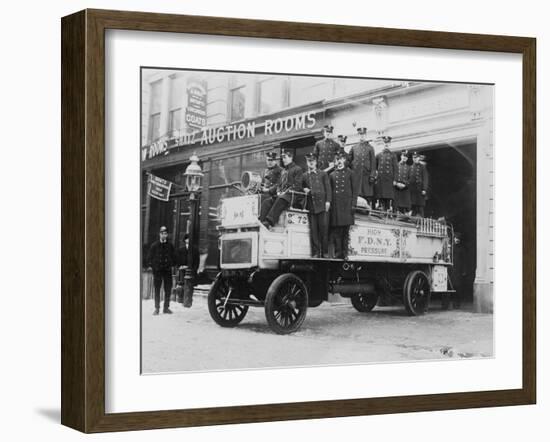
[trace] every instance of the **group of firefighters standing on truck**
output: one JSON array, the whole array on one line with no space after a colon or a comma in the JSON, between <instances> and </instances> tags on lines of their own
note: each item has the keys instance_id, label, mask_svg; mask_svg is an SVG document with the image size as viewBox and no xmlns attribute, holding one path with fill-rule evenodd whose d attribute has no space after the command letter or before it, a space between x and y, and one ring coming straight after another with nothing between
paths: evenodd
<instances>
[{"instance_id":1,"label":"group of firefighters standing on truck","mask_svg":"<svg viewBox=\"0 0 550 442\"><path fill-rule=\"evenodd\" d=\"M262 200L259 220L270 230L276 223L281 213L306 194L311 238L312 256L318 258L346 258L349 229L354 223L354 214L358 196L366 201L368 208L414 216L423 216L428 186L428 175L423 156L414 151L412 165L407 164L409 153L405 150L400 152L400 160L388 149L392 138L387 136L378 138L384 145L383 150L375 155L374 148L366 138L367 127L358 127L359 142L345 152L347 136L341 135L334 139L332 125L325 125L323 131L324 138L316 143L313 152L306 154L307 170L303 171L294 161L294 151L286 150L281 151L282 168L276 152L267 152L266 157L267 168L264 173L261 186ZM333 245L333 255L329 257L329 240Z\"/></svg>"}]
</instances>

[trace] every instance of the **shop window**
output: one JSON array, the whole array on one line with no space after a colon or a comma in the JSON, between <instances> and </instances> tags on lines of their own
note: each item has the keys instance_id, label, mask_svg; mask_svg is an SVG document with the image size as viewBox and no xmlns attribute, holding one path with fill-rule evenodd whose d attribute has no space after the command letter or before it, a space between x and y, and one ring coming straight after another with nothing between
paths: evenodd
<instances>
[{"instance_id":1,"label":"shop window","mask_svg":"<svg viewBox=\"0 0 550 442\"><path fill-rule=\"evenodd\" d=\"M241 157L237 156L235 157L212 161L211 166L210 179L210 186L227 185L236 181L240 181L241 173Z\"/></svg>"},{"instance_id":2,"label":"shop window","mask_svg":"<svg viewBox=\"0 0 550 442\"><path fill-rule=\"evenodd\" d=\"M266 166L265 151L261 151L259 152L254 152L249 154L243 155L242 160L242 171L249 171L253 172L262 173Z\"/></svg>"}]
</instances>

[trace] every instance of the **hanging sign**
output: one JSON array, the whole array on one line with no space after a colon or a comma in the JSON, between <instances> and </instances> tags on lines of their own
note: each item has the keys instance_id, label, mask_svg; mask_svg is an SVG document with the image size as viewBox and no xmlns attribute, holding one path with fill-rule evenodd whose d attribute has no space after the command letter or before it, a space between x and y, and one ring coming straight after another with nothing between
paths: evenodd
<instances>
[{"instance_id":1,"label":"hanging sign","mask_svg":"<svg viewBox=\"0 0 550 442\"><path fill-rule=\"evenodd\" d=\"M188 127L199 130L206 126L207 106L207 87L206 82L196 79L190 78L187 85L187 103L185 119Z\"/></svg>"},{"instance_id":2,"label":"hanging sign","mask_svg":"<svg viewBox=\"0 0 550 442\"><path fill-rule=\"evenodd\" d=\"M169 199L172 184L171 182L153 175L149 175L148 187L147 191L148 195L159 200L164 201L168 201Z\"/></svg>"}]
</instances>

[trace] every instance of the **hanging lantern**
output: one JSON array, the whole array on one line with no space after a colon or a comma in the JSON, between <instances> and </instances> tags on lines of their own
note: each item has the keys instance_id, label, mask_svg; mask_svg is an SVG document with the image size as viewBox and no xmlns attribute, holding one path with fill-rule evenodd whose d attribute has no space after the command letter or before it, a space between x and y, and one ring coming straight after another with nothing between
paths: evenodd
<instances>
[{"instance_id":1,"label":"hanging lantern","mask_svg":"<svg viewBox=\"0 0 550 442\"><path fill-rule=\"evenodd\" d=\"M184 174L186 181L185 180L187 190L190 192L196 192L200 190L203 176L202 170L199 164L199 157L194 153L190 159L190 163L187 167Z\"/></svg>"}]
</instances>

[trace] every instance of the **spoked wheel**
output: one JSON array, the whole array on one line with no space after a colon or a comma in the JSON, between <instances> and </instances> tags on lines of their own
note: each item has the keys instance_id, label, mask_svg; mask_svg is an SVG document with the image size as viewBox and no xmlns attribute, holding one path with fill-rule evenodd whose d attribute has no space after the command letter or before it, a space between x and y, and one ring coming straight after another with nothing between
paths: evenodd
<instances>
[{"instance_id":1,"label":"spoked wheel","mask_svg":"<svg viewBox=\"0 0 550 442\"><path fill-rule=\"evenodd\" d=\"M288 334L294 332L299 329L305 319L308 305L308 295L306 287L302 280L293 274L288 273L279 276L272 282L267 292L265 303L265 313L267 321L273 331L279 334Z\"/></svg>"},{"instance_id":2,"label":"spoked wheel","mask_svg":"<svg viewBox=\"0 0 550 442\"><path fill-rule=\"evenodd\" d=\"M351 302L354 308L358 311L363 313L371 311L376 305L378 301L379 295L375 292L367 292L363 293L357 293L351 296Z\"/></svg>"},{"instance_id":3,"label":"spoked wheel","mask_svg":"<svg viewBox=\"0 0 550 442\"><path fill-rule=\"evenodd\" d=\"M231 288L227 280L220 275L218 275L208 294L208 306L209 312L213 320L219 325L223 327L233 327L239 324L247 314L249 307L245 305L232 304L231 302L226 302L227 296L231 301Z\"/></svg>"},{"instance_id":4,"label":"spoked wheel","mask_svg":"<svg viewBox=\"0 0 550 442\"><path fill-rule=\"evenodd\" d=\"M403 296L403 301L408 314L412 316L422 315L427 312L430 298L430 285L429 280L425 273L419 270L410 272L404 283Z\"/></svg>"}]
</instances>

